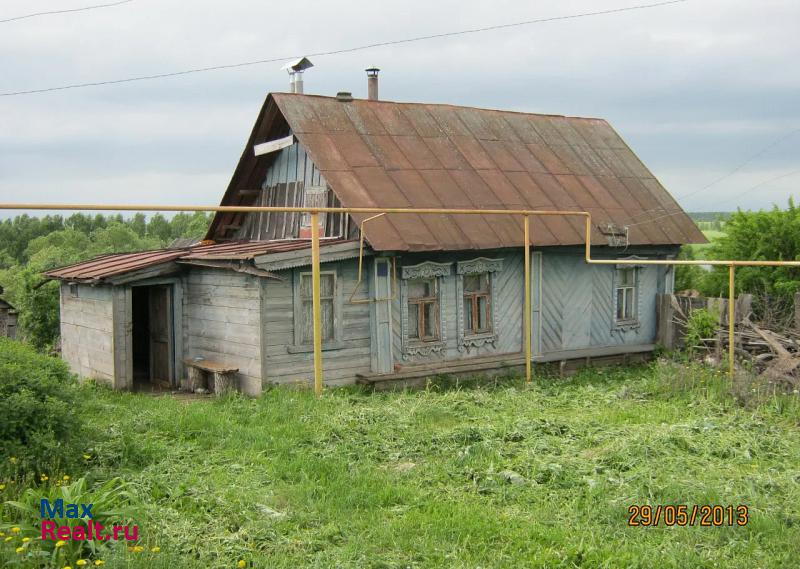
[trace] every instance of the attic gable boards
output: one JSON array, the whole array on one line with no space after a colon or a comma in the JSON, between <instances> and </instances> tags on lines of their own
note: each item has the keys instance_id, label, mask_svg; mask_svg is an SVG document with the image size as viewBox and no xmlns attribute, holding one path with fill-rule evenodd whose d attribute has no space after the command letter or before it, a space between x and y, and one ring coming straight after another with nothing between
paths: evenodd
<instances>
[{"instance_id":1,"label":"attic gable boards","mask_svg":"<svg viewBox=\"0 0 800 569\"><path fill-rule=\"evenodd\" d=\"M296 140L290 145L260 156L255 155L253 146L292 135L289 126L273 101L269 98L256 122L221 205L308 207L340 207L341 203L326 182L301 143ZM271 240L304 237L310 237L310 216L297 213L236 213L220 212L214 217L206 238L217 241L240 240ZM347 237L349 229L347 216L337 215L320 215L321 235L328 237Z\"/></svg>"}]
</instances>

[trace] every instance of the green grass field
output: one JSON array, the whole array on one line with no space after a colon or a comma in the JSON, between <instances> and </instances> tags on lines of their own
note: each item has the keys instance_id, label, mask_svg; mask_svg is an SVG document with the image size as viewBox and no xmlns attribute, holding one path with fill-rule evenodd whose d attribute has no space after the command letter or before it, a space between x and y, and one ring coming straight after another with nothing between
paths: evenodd
<instances>
[{"instance_id":1,"label":"green grass field","mask_svg":"<svg viewBox=\"0 0 800 569\"><path fill-rule=\"evenodd\" d=\"M644 367L613 370L587 370L569 379L540 379L528 390L518 381L482 386L434 385L426 391L371 394L349 389L332 390L317 401L311 393L273 388L257 400L240 397L188 402L169 397L118 393L99 388L84 388L99 442L87 446L90 481L119 476L126 481L141 510L138 521L145 552L108 555L105 567L236 567L239 559L256 568L337 567L399 568L578 567L796 567L800 556L800 411L796 396L763 396L742 385L734 398L721 372L706 368L659 363ZM748 504L751 519L745 527L627 527L629 505L644 504ZM15 559L7 544L0 543L0 562ZM502 472L511 470L525 480L512 484Z\"/></svg>"}]
</instances>

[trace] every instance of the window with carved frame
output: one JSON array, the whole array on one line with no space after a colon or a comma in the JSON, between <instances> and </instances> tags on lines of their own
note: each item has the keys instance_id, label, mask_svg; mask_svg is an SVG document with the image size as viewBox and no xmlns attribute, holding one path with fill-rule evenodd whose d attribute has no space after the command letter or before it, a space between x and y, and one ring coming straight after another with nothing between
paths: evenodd
<instances>
[{"instance_id":1,"label":"window with carved frame","mask_svg":"<svg viewBox=\"0 0 800 569\"><path fill-rule=\"evenodd\" d=\"M633 322L637 320L637 273L635 267L616 268L615 283L615 289L616 311L615 318L618 323L623 322Z\"/></svg>"},{"instance_id":2,"label":"window with carved frame","mask_svg":"<svg viewBox=\"0 0 800 569\"><path fill-rule=\"evenodd\" d=\"M492 332L491 272L483 272L485 273L467 274L463 275L463 290L464 332L465 336L471 336Z\"/></svg>"},{"instance_id":3,"label":"window with carved frame","mask_svg":"<svg viewBox=\"0 0 800 569\"><path fill-rule=\"evenodd\" d=\"M407 283L408 309L408 337L410 341L425 342L433 342L441 339L441 333L439 289L438 277L424 278L409 279Z\"/></svg>"}]
</instances>

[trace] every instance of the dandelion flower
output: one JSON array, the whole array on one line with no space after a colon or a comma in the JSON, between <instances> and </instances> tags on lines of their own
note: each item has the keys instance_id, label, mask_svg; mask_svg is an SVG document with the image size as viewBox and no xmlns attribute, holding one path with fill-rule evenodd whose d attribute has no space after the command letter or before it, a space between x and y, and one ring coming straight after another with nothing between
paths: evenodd
<instances>
[{"instance_id":1,"label":"dandelion flower","mask_svg":"<svg viewBox=\"0 0 800 569\"><path fill-rule=\"evenodd\" d=\"M132 551L136 553L140 553L140 552L144 551L144 547L140 546L137 545L132 548Z\"/></svg>"},{"instance_id":2,"label":"dandelion flower","mask_svg":"<svg viewBox=\"0 0 800 569\"><path fill-rule=\"evenodd\" d=\"M9 536L4 539L5 542L11 541L14 538L11 536Z\"/></svg>"},{"instance_id":3,"label":"dandelion flower","mask_svg":"<svg viewBox=\"0 0 800 569\"><path fill-rule=\"evenodd\" d=\"M15 551L16 551L17 554L21 554L24 550L24 547L17 547Z\"/></svg>"},{"instance_id":4,"label":"dandelion flower","mask_svg":"<svg viewBox=\"0 0 800 569\"><path fill-rule=\"evenodd\" d=\"M30 538L28 537L24 537L22 540L23 543L26 543L30 541Z\"/></svg>"},{"instance_id":5,"label":"dandelion flower","mask_svg":"<svg viewBox=\"0 0 800 569\"><path fill-rule=\"evenodd\" d=\"M5 535L5 533L1 531L0 532L0 537L4 537Z\"/></svg>"},{"instance_id":6,"label":"dandelion flower","mask_svg":"<svg viewBox=\"0 0 800 569\"><path fill-rule=\"evenodd\" d=\"M6 485L4 484L0 484L0 491L4 490L6 487Z\"/></svg>"},{"instance_id":7,"label":"dandelion flower","mask_svg":"<svg viewBox=\"0 0 800 569\"><path fill-rule=\"evenodd\" d=\"M49 480L49 477L45 474L41 474L40 478L42 482Z\"/></svg>"},{"instance_id":8,"label":"dandelion flower","mask_svg":"<svg viewBox=\"0 0 800 569\"><path fill-rule=\"evenodd\" d=\"M65 481L69 481L70 480L70 476L66 475L65 475L61 478Z\"/></svg>"},{"instance_id":9,"label":"dandelion flower","mask_svg":"<svg viewBox=\"0 0 800 569\"><path fill-rule=\"evenodd\" d=\"M247 565L245 560L239 560L237 564L237 567L241 569L244 569L246 566Z\"/></svg>"},{"instance_id":10,"label":"dandelion flower","mask_svg":"<svg viewBox=\"0 0 800 569\"><path fill-rule=\"evenodd\" d=\"M87 561L83 559L80 559L76 561L76 565L79 566L85 566L87 563Z\"/></svg>"},{"instance_id":11,"label":"dandelion flower","mask_svg":"<svg viewBox=\"0 0 800 569\"><path fill-rule=\"evenodd\" d=\"M14 533L19 533L21 531L20 528L15 526L16 527L12 527L11 532Z\"/></svg>"},{"instance_id":12,"label":"dandelion flower","mask_svg":"<svg viewBox=\"0 0 800 569\"><path fill-rule=\"evenodd\" d=\"M87 454L84 454L83 457L83 459L88 461L89 460L91 459L91 455Z\"/></svg>"},{"instance_id":13,"label":"dandelion flower","mask_svg":"<svg viewBox=\"0 0 800 569\"><path fill-rule=\"evenodd\" d=\"M156 553L160 552L160 550L161 550L159 546L155 546L151 548L151 552Z\"/></svg>"},{"instance_id":14,"label":"dandelion flower","mask_svg":"<svg viewBox=\"0 0 800 569\"><path fill-rule=\"evenodd\" d=\"M64 546L66 542L62 540L60 540L56 542L55 546L56 548L60 548Z\"/></svg>"},{"instance_id":15,"label":"dandelion flower","mask_svg":"<svg viewBox=\"0 0 800 569\"><path fill-rule=\"evenodd\" d=\"M13 457L9 457L10 462L12 463L16 463L18 459L16 458L18 457L11 456Z\"/></svg>"},{"instance_id":16,"label":"dandelion flower","mask_svg":"<svg viewBox=\"0 0 800 569\"><path fill-rule=\"evenodd\" d=\"M72 567L70 566L66 566L62 569L72 569Z\"/></svg>"},{"instance_id":17,"label":"dandelion flower","mask_svg":"<svg viewBox=\"0 0 800 569\"><path fill-rule=\"evenodd\" d=\"M95 566L101 566L105 564L105 561L97 559L94 563Z\"/></svg>"}]
</instances>

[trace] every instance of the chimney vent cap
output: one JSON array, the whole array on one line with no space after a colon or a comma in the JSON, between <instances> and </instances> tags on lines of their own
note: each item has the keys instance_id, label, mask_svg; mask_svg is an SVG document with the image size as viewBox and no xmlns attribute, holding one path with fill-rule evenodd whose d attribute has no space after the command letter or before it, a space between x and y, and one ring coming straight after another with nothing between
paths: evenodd
<instances>
[{"instance_id":1,"label":"chimney vent cap","mask_svg":"<svg viewBox=\"0 0 800 569\"><path fill-rule=\"evenodd\" d=\"M339 91L336 96L336 99L341 102L351 102L353 101L353 97L351 92L343 91Z\"/></svg>"},{"instance_id":2,"label":"chimney vent cap","mask_svg":"<svg viewBox=\"0 0 800 569\"><path fill-rule=\"evenodd\" d=\"M366 71L368 76L373 77L377 77L378 74L380 70L380 68L374 67L375 66L367 68L364 70Z\"/></svg>"},{"instance_id":3,"label":"chimney vent cap","mask_svg":"<svg viewBox=\"0 0 800 569\"><path fill-rule=\"evenodd\" d=\"M286 70L291 73L292 72L301 72L315 65L306 57L301 57L301 58L291 61L282 66L281 69Z\"/></svg>"}]
</instances>

